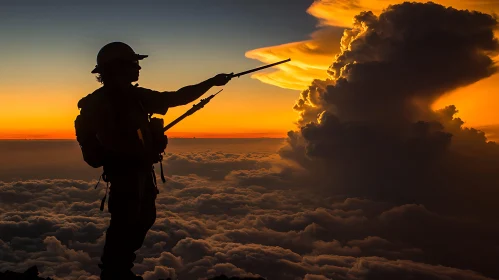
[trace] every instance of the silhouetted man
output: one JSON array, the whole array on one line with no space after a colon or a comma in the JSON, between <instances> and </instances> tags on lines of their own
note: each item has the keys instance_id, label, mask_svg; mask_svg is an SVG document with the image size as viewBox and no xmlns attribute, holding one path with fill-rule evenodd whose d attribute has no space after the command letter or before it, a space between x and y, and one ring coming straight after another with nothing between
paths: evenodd
<instances>
[{"instance_id":1,"label":"silhouetted man","mask_svg":"<svg viewBox=\"0 0 499 280\"><path fill-rule=\"evenodd\" d=\"M101 259L101 279L143 279L130 272L136 256L134 252L141 247L147 232L155 222L156 216L155 200L158 195L151 152L151 133L148 123L149 114L166 114L168 108L187 104L196 100L212 87L225 85L231 78L231 74L220 74L198 84L184 87L174 92L160 92L132 85L139 77L139 61L148 56L136 54L129 45L119 42L113 42L104 46L97 55L97 66L92 72L100 75L96 78L104 85L78 102L81 120L75 123L77 138L81 146L85 161L94 167L104 166L103 179L111 184L108 207L111 217L110 225L106 234L106 241Z\"/></svg>"}]
</instances>

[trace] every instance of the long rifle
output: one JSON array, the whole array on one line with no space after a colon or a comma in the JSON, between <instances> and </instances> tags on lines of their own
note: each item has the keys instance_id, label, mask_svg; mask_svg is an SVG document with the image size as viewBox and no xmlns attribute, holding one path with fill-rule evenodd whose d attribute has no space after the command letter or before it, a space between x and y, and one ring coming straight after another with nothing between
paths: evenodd
<instances>
[{"instance_id":1,"label":"long rifle","mask_svg":"<svg viewBox=\"0 0 499 280\"><path fill-rule=\"evenodd\" d=\"M182 120L186 117L193 114L194 113L202 108L208 103L219 93L224 89L221 89L221 90L214 94L204 99L201 99L199 103L198 104L194 104L192 108L182 115L167 125L163 128L163 131L166 131ZM271 64L241 72L236 74L232 74L231 77L238 77L267 68L290 61L291 60L290 58L288 59Z\"/></svg>"}]
</instances>

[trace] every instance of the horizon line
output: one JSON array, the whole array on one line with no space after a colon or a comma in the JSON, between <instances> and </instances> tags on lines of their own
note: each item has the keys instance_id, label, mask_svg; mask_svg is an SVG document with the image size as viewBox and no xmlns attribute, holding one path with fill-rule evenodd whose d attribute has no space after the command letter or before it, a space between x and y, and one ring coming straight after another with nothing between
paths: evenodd
<instances>
[{"instance_id":1,"label":"horizon line","mask_svg":"<svg viewBox=\"0 0 499 280\"><path fill-rule=\"evenodd\" d=\"M178 138L187 139L197 138L210 139L222 139L226 138L235 139L242 139L265 138L274 138L276 139L287 138L288 131L270 131L266 132L256 132L222 133L198 132L176 132L165 134L170 139ZM0 140L76 140L76 138L73 134L65 133L41 133L21 134L23 133L9 134L5 133L2 136L0 132Z\"/></svg>"},{"instance_id":2,"label":"horizon line","mask_svg":"<svg viewBox=\"0 0 499 280\"><path fill-rule=\"evenodd\" d=\"M168 139L285 139L288 137L168 137ZM0 141L62 141L60 140L69 141L78 141L74 138L0 138Z\"/></svg>"}]
</instances>

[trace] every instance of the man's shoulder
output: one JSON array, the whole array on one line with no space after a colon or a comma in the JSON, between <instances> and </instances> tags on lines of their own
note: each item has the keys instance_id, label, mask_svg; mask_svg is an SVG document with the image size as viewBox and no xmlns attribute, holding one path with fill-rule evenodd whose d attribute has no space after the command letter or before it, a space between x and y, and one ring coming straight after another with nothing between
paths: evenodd
<instances>
[{"instance_id":1,"label":"man's shoulder","mask_svg":"<svg viewBox=\"0 0 499 280\"><path fill-rule=\"evenodd\" d=\"M136 94L141 101L147 103L155 103L159 102L163 95L163 92L147 88L136 86L134 86L133 89L134 94Z\"/></svg>"},{"instance_id":2,"label":"man's shoulder","mask_svg":"<svg viewBox=\"0 0 499 280\"><path fill-rule=\"evenodd\" d=\"M101 106L105 97L104 90L103 86L102 88L97 89L93 92L84 97L78 101L77 105L79 109L91 110L93 108L97 109L97 108Z\"/></svg>"},{"instance_id":3,"label":"man's shoulder","mask_svg":"<svg viewBox=\"0 0 499 280\"><path fill-rule=\"evenodd\" d=\"M150 96L152 95L150 94L157 94L161 93L161 92L147 88L138 86L134 86L133 88L133 92L141 96L146 98Z\"/></svg>"},{"instance_id":4,"label":"man's shoulder","mask_svg":"<svg viewBox=\"0 0 499 280\"><path fill-rule=\"evenodd\" d=\"M163 91L158 91L147 88L137 86L133 88L135 92L138 95L140 100L141 100L142 104L148 113L153 113L165 115L168 110L169 104L172 97L171 92Z\"/></svg>"}]
</instances>

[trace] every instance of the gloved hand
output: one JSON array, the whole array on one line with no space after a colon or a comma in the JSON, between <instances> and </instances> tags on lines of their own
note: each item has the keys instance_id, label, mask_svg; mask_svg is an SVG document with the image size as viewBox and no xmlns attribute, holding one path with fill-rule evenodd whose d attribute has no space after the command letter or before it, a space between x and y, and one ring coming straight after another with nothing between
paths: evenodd
<instances>
[{"instance_id":1,"label":"gloved hand","mask_svg":"<svg viewBox=\"0 0 499 280\"><path fill-rule=\"evenodd\" d=\"M212 78L211 79L212 82L214 86L222 86L228 83L232 78L233 73L229 74L222 73L217 75Z\"/></svg>"}]
</instances>

